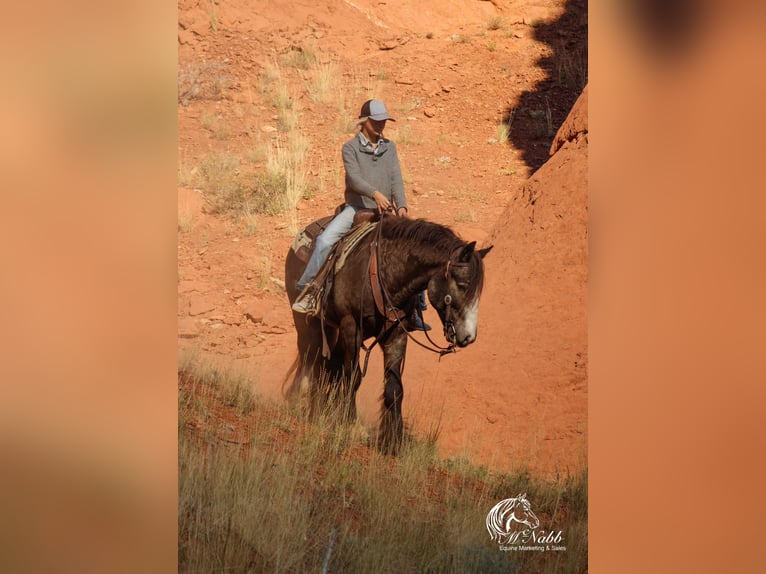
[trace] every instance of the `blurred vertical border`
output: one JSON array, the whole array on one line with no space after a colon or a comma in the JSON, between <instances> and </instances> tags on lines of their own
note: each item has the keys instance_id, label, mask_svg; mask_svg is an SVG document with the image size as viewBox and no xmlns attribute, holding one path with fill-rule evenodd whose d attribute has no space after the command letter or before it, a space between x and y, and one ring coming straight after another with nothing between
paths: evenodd
<instances>
[{"instance_id":1,"label":"blurred vertical border","mask_svg":"<svg viewBox=\"0 0 766 574\"><path fill-rule=\"evenodd\" d=\"M175 376L176 208L176 4L167 2L75 2L31 2L6 5L0 27L0 59L3 79L0 94L0 198L0 260L3 264L0 285L0 469L0 570L11 572L172 572L176 566L176 387Z\"/></svg>"},{"instance_id":2,"label":"blurred vertical border","mask_svg":"<svg viewBox=\"0 0 766 574\"><path fill-rule=\"evenodd\" d=\"M761 142L766 123L761 105L766 99L764 68L766 11L762 4L739 2L605 2L590 2L589 165L590 276L589 307L590 567L593 572L757 572L762 566L760 542L766 443L766 379L762 365L765 347L766 237L764 157Z\"/></svg>"}]
</instances>

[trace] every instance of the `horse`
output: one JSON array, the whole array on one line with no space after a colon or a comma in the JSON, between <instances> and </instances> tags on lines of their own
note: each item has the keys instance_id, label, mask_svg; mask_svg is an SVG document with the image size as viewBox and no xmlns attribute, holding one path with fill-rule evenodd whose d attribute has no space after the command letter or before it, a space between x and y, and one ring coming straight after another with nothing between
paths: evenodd
<instances>
[{"instance_id":1,"label":"horse","mask_svg":"<svg viewBox=\"0 0 766 574\"><path fill-rule=\"evenodd\" d=\"M526 494L520 494L514 498L505 499L496 504L489 512L486 519L486 526L490 534L491 540L496 540L502 544L508 542L512 535L511 526L513 521L524 524L533 529L539 527L539 520L532 511L530 503L526 498Z\"/></svg>"},{"instance_id":2,"label":"horse","mask_svg":"<svg viewBox=\"0 0 766 574\"><path fill-rule=\"evenodd\" d=\"M425 220L384 215L377 222L368 224L377 227L361 239L353 250L346 254L343 266L331 274L331 285L325 294L322 319L293 312L293 319L297 333L298 355L294 364L295 376L291 390L299 388L303 376L309 378L312 404L334 391L343 402L345 416L352 421L356 416L356 393L364 376L360 365L360 352L366 339L375 338L367 353L378 343L382 349L384 358L384 386L377 444L383 452L395 454L402 445L403 435L402 403L404 396L402 376L409 333L402 318L409 317L414 308L417 294L426 290L429 301L441 320L449 347L434 349L444 353L473 344L477 337L479 300L484 280L483 259L493 246L476 250L476 242L465 242L446 226ZM286 258L285 273L286 290L291 306L298 295L295 285L305 266L291 246Z\"/></svg>"}]
</instances>

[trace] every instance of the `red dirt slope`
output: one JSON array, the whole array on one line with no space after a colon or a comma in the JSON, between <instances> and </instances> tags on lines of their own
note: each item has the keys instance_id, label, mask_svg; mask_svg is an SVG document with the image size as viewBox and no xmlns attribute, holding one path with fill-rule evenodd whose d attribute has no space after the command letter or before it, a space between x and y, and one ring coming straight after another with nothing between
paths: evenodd
<instances>
[{"instance_id":1,"label":"red dirt slope","mask_svg":"<svg viewBox=\"0 0 766 574\"><path fill-rule=\"evenodd\" d=\"M463 448L474 459L497 468L529 467L547 473L573 471L586 463L587 450L587 87L555 137L551 157L516 193L497 222L488 241L495 246L486 259L487 279L480 306L479 338L476 344L442 360L437 379L424 373L424 387L411 416L417 420L421 416L432 422L441 413L441 445L449 452L460 452ZM433 358L427 370L435 370Z\"/></svg>"},{"instance_id":2,"label":"red dirt slope","mask_svg":"<svg viewBox=\"0 0 766 574\"><path fill-rule=\"evenodd\" d=\"M502 471L521 466L548 473L574 471L585 463L587 450L586 327L586 201L587 107L585 94L564 123L587 73L587 6L584 0L423 0L417 4L404 0L231 1L179 0L178 52L179 66L178 145L179 149L178 320L179 350L193 349L212 362L246 373L258 393L280 400L281 382L296 352L291 315L282 284L285 255L293 237L288 232L289 214L257 215L248 220L211 214L199 178L207 159L221 153L234 161L241 176L264 170L268 152L285 145L287 135L276 106L277 84L283 85L298 111L297 130L311 142L304 166L312 188L294 214L300 226L331 212L343 196L339 146L351 135L358 106L369 94L384 99L397 120L385 129L400 151L411 215L450 226L465 239L496 246L486 259L487 273L477 343L443 359L410 344L404 376L406 421L419 435L439 426L441 451L447 455L464 454ZM364 424L376 424L382 385L381 357L376 349L359 393L359 415ZM334 98L315 102L306 89L317 70L300 66L299 56L313 54L317 62L332 63L337 69ZM431 308L425 313L438 341L443 341L437 316ZM498 141L498 125L503 117L510 130L509 141Z\"/></svg>"}]
</instances>

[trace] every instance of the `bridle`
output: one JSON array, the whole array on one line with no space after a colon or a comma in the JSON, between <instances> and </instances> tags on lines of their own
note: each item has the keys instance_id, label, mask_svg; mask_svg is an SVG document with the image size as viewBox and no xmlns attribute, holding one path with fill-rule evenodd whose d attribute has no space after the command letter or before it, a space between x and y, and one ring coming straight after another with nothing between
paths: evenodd
<instances>
[{"instance_id":1,"label":"bridle","mask_svg":"<svg viewBox=\"0 0 766 574\"><path fill-rule=\"evenodd\" d=\"M453 349L454 349L456 336L456 330L452 316L452 297L448 292L444 297L445 310L444 331L445 338L450 342ZM457 247L451 254L446 264L445 277L448 285L451 278L451 269L455 266L467 266L469 263L455 263L453 260L455 252L461 247Z\"/></svg>"},{"instance_id":2,"label":"bridle","mask_svg":"<svg viewBox=\"0 0 766 574\"><path fill-rule=\"evenodd\" d=\"M429 346L416 339L401 321L406 317L406 313L392 304L379 272L379 255L381 231L384 218L380 218L376 235L371 244L371 248L369 271L371 288L377 311L386 319L385 325L368 350L363 344L362 346L367 352L369 358L369 352L374 346L393 326L398 325L407 335L410 339L425 349L437 353L441 356L456 352L456 329L453 319L453 298L449 293L445 294L443 301L445 306L444 335L449 343L446 347L441 346L432 340L427 331L423 331L430 345ZM452 267L468 265L467 263L454 263L455 252L461 247L457 247L451 254L445 265L445 277L449 283ZM365 371L367 361L365 359Z\"/></svg>"}]
</instances>

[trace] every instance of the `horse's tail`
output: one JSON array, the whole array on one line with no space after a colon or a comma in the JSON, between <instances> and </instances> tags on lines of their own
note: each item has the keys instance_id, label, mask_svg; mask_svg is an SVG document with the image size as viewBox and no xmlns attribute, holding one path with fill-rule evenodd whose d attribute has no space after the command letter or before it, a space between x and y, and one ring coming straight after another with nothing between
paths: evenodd
<instances>
[{"instance_id":1,"label":"horse's tail","mask_svg":"<svg viewBox=\"0 0 766 574\"><path fill-rule=\"evenodd\" d=\"M294 397L300 392L300 377L296 376L301 365L301 360L300 356L297 352L294 360L284 377L281 386L282 394L285 399L289 399Z\"/></svg>"}]
</instances>

